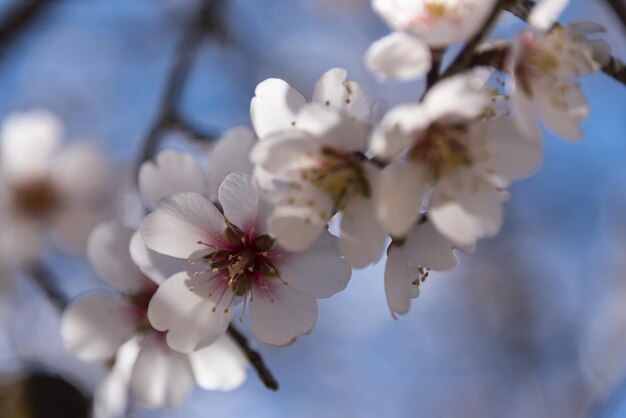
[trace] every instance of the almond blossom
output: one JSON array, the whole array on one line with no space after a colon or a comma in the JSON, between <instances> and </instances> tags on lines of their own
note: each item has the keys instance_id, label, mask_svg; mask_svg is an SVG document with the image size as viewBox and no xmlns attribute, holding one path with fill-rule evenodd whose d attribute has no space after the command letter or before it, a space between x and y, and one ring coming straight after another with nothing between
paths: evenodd
<instances>
[{"instance_id":1,"label":"almond blossom","mask_svg":"<svg viewBox=\"0 0 626 418\"><path fill-rule=\"evenodd\" d=\"M95 413L104 416L125 416L128 390L144 406L173 408L180 404L190 393L194 381L203 388L209 390L228 390L238 387L245 378L246 359L230 337L223 336L211 346L187 355L171 350L166 344L164 334L151 327L147 317L148 304L156 291L161 278L143 274L130 258L129 247L134 231L124 226L116 219L97 226L89 238L88 256L97 273L118 291L118 295L95 293L84 296L73 302L64 312L62 320L62 333L66 348L84 361L98 361L116 358L111 371L96 393ZM172 269L171 264L165 264L164 270Z\"/></svg>"},{"instance_id":2,"label":"almond blossom","mask_svg":"<svg viewBox=\"0 0 626 418\"><path fill-rule=\"evenodd\" d=\"M106 216L111 193L109 173L103 157L94 149L80 144L62 146L63 128L60 121L52 114L43 110L32 110L25 112L9 114L4 120L0 134L0 223L3 232L0 236L0 253L5 259L22 263L32 262L40 256L42 239L49 233L66 249L77 251L84 249L90 230Z\"/></svg>"},{"instance_id":3,"label":"almond blossom","mask_svg":"<svg viewBox=\"0 0 626 418\"><path fill-rule=\"evenodd\" d=\"M174 349L183 352L192 352L212 343L223 335L231 319L235 305L243 301L242 313L249 308L253 331L262 342L273 345L285 345L293 343L298 335L310 333L317 320L317 304L315 299L328 297L345 288L352 272L336 252L336 239L325 230L305 253L292 253L283 248L267 230L266 221L270 211L268 204L262 200L251 176L244 173L229 174L219 188L217 206L199 193L179 193L160 200L154 211L145 218L140 230L146 245L156 252L186 260L190 263L188 270L170 277L157 291L149 306L148 315L151 323L157 330L167 331L167 343Z\"/></svg>"},{"instance_id":4,"label":"almond blossom","mask_svg":"<svg viewBox=\"0 0 626 418\"><path fill-rule=\"evenodd\" d=\"M377 212L387 231L394 237L403 238L414 226L423 210L427 210L434 227L446 238L460 246L473 245L477 239L493 235L498 232L502 224L501 189L507 187L510 181L527 176L536 170L543 158L539 145L523 139L508 118L484 120L485 111L490 103L490 96L474 73L466 73L446 79L436 84L429 92L422 103L402 105L391 110L384 118L373 136L372 151L380 157L386 159L401 156L386 167L382 174L377 195Z\"/></svg>"},{"instance_id":5,"label":"almond blossom","mask_svg":"<svg viewBox=\"0 0 626 418\"><path fill-rule=\"evenodd\" d=\"M277 131L261 140L252 150L251 160L267 174L274 176L274 184L281 184L270 195L274 208L268 219L268 228L281 246L292 251L301 251L306 249L322 234L326 233L327 224L335 214L341 212L340 238L339 247L348 264L358 269L381 259L387 235L376 221L372 192L378 180L380 169L362 156L367 146L367 127L344 111L317 103L312 103L302 107L294 119L295 127Z\"/></svg>"},{"instance_id":6,"label":"almond blossom","mask_svg":"<svg viewBox=\"0 0 626 418\"><path fill-rule=\"evenodd\" d=\"M424 281L428 275L430 270L442 272L453 269L457 265L457 260L454 254L454 244L439 233L428 219L423 218L409 233L404 241L395 242L390 246L385 268L385 289L388 306L395 319L397 314L403 315L409 312L411 300L419 296L420 290L420 283Z\"/></svg>"},{"instance_id":7,"label":"almond blossom","mask_svg":"<svg viewBox=\"0 0 626 418\"><path fill-rule=\"evenodd\" d=\"M365 64L369 69L383 78L414 79L422 76L431 68L432 62L431 51L440 50L453 43L468 39L481 27L496 4L496 0L371 0L374 9L395 32L371 44L365 56Z\"/></svg>"},{"instance_id":8,"label":"almond blossom","mask_svg":"<svg viewBox=\"0 0 626 418\"><path fill-rule=\"evenodd\" d=\"M582 139L584 135L579 125L589 115L589 107L585 96L575 78L597 71L610 55L608 44L600 39L591 40L589 36L606 31L601 25L583 22L563 27L556 27L546 33L539 33L531 31L523 32L518 38L508 62L508 70L514 77L514 97L518 126L531 138L539 139L542 135L537 122L540 117L552 132L565 139L574 140Z\"/></svg>"}]
</instances>

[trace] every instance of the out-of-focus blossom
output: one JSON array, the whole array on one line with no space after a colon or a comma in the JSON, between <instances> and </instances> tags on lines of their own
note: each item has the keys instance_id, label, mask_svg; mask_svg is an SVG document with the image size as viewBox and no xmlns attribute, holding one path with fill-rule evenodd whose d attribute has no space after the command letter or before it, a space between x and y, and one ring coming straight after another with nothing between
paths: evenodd
<instances>
[{"instance_id":1,"label":"out-of-focus blossom","mask_svg":"<svg viewBox=\"0 0 626 418\"><path fill-rule=\"evenodd\" d=\"M422 103L402 105L391 110L383 119L372 139L372 150L382 158L389 159L399 155L404 157L390 163L382 173L377 194L378 215L388 232L395 237L404 237L413 228L424 208L428 210L429 218L438 231L448 239L461 246L472 245L477 239L493 235L499 231L502 223L501 196L499 191L513 180L527 176L536 170L542 160L541 146L524 140L507 117L493 120L482 120L491 100L482 83L473 73L466 73L443 80L431 89Z\"/></svg>"},{"instance_id":2,"label":"out-of-focus blossom","mask_svg":"<svg viewBox=\"0 0 626 418\"><path fill-rule=\"evenodd\" d=\"M424 75L431 67L431 51L443 49L450 44L468 39L480 28L495 5L496 0L372 0L372 7L386 22L394 32L372 44L365 56L365 63L370 70L384 78L413 79Z\"/></svg>"},{"instance_id":3,"label":"out-of-focus blossom","mask_svg":"<svg viewBox=\"0 0 626 418\"><path fill-rule=\"evenodd\" d=\"M141 165L139 175L139 186L140 192L149 207L154 208L160 199L175 193L190 192L201 193L213 201L217 200L217 190L222 181L229 173L237 171L246 172L251 172L252 168L249 158L250 151L256 140L254 133L250 129L243 127L231 129L225 136L215 144L209 158L208 174L205 174L201 167L192 156L177 151L167 150L160 152L154 161L146 161Z\"/></svg>"},{"instance_id":4,"label":"out-of-focus blossom","mask_svg":"<svg viewBox=\"0 0 626 418\"><path fill-rule=\"evenodd\" d=\"M246 359L230 338L224 335L208 348L187 355L171 350L166 344L164 334L151 327L147 317L148 305L157 288L159 277L146 277L130 259L129 247L133 231L114 219L95 228L89 240L88 253L91 263L100 276L120 292L116 296L98 293L84 296L72 303L62 315L62 333L67 349L84 361L95 361L116 358L113 369L97 391L95 413L104 416L114 416L126 410L126 394L128 390L141 403L147 406L173 408L180 404L192 389L194 380L201 387L210 390L230 390L240 385L245 378Z\"/></svg>"},{"instance_id":5,"label":"out-of-focus blossom","mask_svg":"<svg viewBox=\"0 0 626 418\"><path fill-rule=\"evenodd\" d=\"M286 345L294 342L297 336L311 332L317 320L317 304L315 299L328 297L346 287L351 271L336 252L336 239L325 230L306 253L291 253L282 248L267 231L266 222L269 211L267 203L260 199L259 192L250 175L243 173L231 173L222 183L218 192L218 200L223 213L205 197L196 193L180 193L161 200L154 211L143 222L141 232L147 246L153 250L169 256L189 260L191 272L180 273L168 279L158 290L149 307L148 315L153 326L162 331L168 330L167 341L172 348L182 352L192 352L210 344L222 335L230 322L233 304L243 300L242 316L248 304L254 333L263 342L274 345Z\"/></svg>"},{"instance_id":6,"label":"out-of-focus blossom","mask_svg":"<svg viewBox=\"0 0 626 418\"><path fill-rule=\"evenodd\" d=\"M280 130L265 138L256 145L251 154L251 160L283 186L273 192L270 197L275 206L268 220L268 227L281 246L292 251L306 250L321 234L325 233L328 222L337 213L342 212L339 249L351 267L361 268L380 259L387 236L375 219L372 191L378 179L380 169L361 157L367 146L367 126L340 109L317 103L304 105L294 117L294 128Z\"/></svg>"},{"instance_id":7,"label":"out-of-focus blossom","mask_svg":"<svg viewBox=\"0 0 626 418\"><path fill-rule=\"evenodd\" d=\"M556 22L559 16L567 6L569 4L569 0L541 0L538 4L534 6L528 19L529 24L533 27L542 31L548 31Z\"/></svg>"},{"instance_id":8,"label":"out-of-focus blossom","mask_svg":"<svg viewBox=\"0 0 626 418\"><path fill-rule=\"evenodd\" d=\"M34 110L26 112L11 114L5 118L0 135L0 226L3 232L0 236L0 255L7 260L23 263L35 261L40 254L42 237L50 231L66 249L79 251L85 247L90 230L108 214L107 208L112 193L109 174L103 157L94 149L81 144L62 146L63 129L60 121L52 114L43 110Z\"/></svg>"},{"instance_id":9,"label":"out-of-focus blossom","mask_svg":"<svg viewBox=\"0 0 626 418\"><path fill-rule=\"evenodd\" d=\"M403 315L409 312L411 300L419 296L419 285L426 278L429 270L438 271L445 271L453 269L458 263L453 251L455 245L439 233L433 226L431 222L425 219L412 229L404 241L391 244L385 268L385 289L388 306L394 318L399 314Z\"/></svg>"},{"instance_id":10,"label":"out-of-focus blossom","mask_svg":"<svg viewBox=\"0 0 626 418\"><path fill-rule=\"evenodd\" d=\"M546 33L524 32L518 37L508 61L507 68L514 78L514 99L516 106L516 118L518 125L530 138L537 139L542 138L537 119L541 118L552 132L565 139L578 140L584 136L579 124L590 114L586 98L574 78L596 72L610 55L608 44L600 39L590 40L589 36L606 31L600 24L582 22L564 27L557 27Z\"/></svg>"}]
</instances>

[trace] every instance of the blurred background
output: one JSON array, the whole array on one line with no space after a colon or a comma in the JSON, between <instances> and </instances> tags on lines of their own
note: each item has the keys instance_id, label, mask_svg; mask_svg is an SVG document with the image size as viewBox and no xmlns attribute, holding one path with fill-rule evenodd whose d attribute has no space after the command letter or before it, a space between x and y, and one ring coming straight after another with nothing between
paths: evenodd
<instances>
[{"instance_id":1,"label":"blurred background","mask_svg":"<svg viewBox=\"0 0 626 418\"><path fill-rule=\"evenodd\" d=\"M545 164L539 174L512 187L513 198L506 206L506 223L500 236L480 242L475 254L464 257L454 273L431 275L408 315L394 322L386 306L383 284L383 263L355 273L347 291L320 303L320 318L314 333L288 348L257 347L282 385L277 394L266 390L251 370L244 386L229 393L196 391L181 408L167 412L133 407L132 417L512 417L626 417L626 97L626 87L599 73L581 81L591 106L591 117L583 124L588 138L575 145L547 136ZM158 113L166 82L177 56L177 46L198 5L198 0L51 0L20 34L0 46L0 117L16 110L45 107L60 115L71 138L96 144L116 163L131 168ZM420 98L420 83L379 82L362 67L362 56L369 44L389 31L371 11L368 0L230 0L222 18L228 35L224 43L207 38L195 58L181 103L182 112L195 126L218 135L237 125L249 125L249 103L257 83L269 77L283 78L309 97L316 79L330 67L343 67L375 97L390 105ZM104 373L102 365L82 363L64 351L59 333L58 314L36 287L18 277L2 286L16 287L18 297L0 298L3 327L0 339L0 417L87 417L88 399ZM626 32L604 1L574 0L560 21L591 20L605 25L614 56L626 59ZM85 262L50 251L44 256L57 273L59 288L71 298L104 286ZM523 26L510 16L497 29L498 34L509 37ZM197 150L203 146L169 135L164 143ZM21 1L1 0L0 14ZM31 406L30 411L10 407L20 402ZM45 374L28 379L33 370Z\"/></svg>"}]
</instances>

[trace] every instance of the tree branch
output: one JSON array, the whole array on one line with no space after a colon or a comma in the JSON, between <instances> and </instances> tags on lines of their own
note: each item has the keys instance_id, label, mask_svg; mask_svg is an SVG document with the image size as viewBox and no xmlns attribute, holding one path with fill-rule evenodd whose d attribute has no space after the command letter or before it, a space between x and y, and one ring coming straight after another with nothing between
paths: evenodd
<instances>
[{"instance_id":1,"label":"tree branch","mask_svg":"<svg viewBox=\"0 0 626 418\"><path fill-rule=\"evenodd\" d=\"M69 298L59 290L59 289L54 283L58 281L54 272L47 266L43 264L38 264L30 267L28 270L29 275L32 279L46 295L52 304L61 312L69 305Z\"/></svg>"},{"instance_id":2,"label":"tree branch","mask_svg":"<svg viewBox=\"0 0 626 418\"><path fill-rule=\"evenodd\" d=\"M156 119L148 133L137 166L137 172L142 162L151 159L155 153L163 136L169 131L178 131L190 136L195 139L210 140L215 139L214 135L207 133L192 125L180 115L179 110L181 100L193 62L205 37L212 35L222 42L226 36L226 31L220 20L221 10L223 6L223 0L202 0L199 9L182 36L178 48L177 57L166 82L163 96Z\"/></svg>"},{"instance_id":3,"label":"tree branch","mask_svg":"<svg viewBox=\"0 0 626 418\"><path fill-rule=\"evenodd\" d=\"M461 52L457 56L453 62L442 75L442 79L459 73L470 67L469 66L475 54L476 49L488 34L496 23L499 16L504 7L508 4L510 0L498 0L489 16L482 27L465 45Z\"/></svg>"},{"instance_id":4,"label":"tree branch","mask_svg":"<svg viewBox=\"0 0 626 418\"><path fill-rule=\"evenodd\" d=\"M259 377L266 387L272 391L276 391L279 389L279 385L269 369L268 369L259 353L250 347L249 343L245 336L236 328L231 324L228 328L227 332L230 336L234 340L244 353L250 363L257 373Z\"/></svg>"},{"instance_id":5,"label":"tree branch","mask_svg":"<svg viewBox=\"0 0 626 418\"><path fill-rule=\"evenodd\" d=\"M27 28L39 17L46 8L54 4L56 0L16 0L0 18L0 54Z\"/></svg>"}]
</instances>

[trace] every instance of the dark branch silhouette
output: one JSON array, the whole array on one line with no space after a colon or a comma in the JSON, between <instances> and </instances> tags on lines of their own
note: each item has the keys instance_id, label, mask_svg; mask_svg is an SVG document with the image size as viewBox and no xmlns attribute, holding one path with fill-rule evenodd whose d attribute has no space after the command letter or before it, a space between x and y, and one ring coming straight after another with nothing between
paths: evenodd
<instances>
[{"instance_id":1,"label":"dark branch silhouette","mask_svg":"<svg viewBox=\"0 0 626 418\"><path fill-rule=\"evenodd\" d=\"M250 363L256 371L260 379L268 389L275 391L279 390L279 385L273 375L264 362L260 354L250 347L249 343L245 336L232 324L228 328L227 333L234 340L244 353Z\"/></svg>"},{"instance_id":2,"label":"dark branch silhouette","mask_svg":"<svg viewBox=\"0 0 626 418\"><path fill-rule=\"evenodd\" d=\"M45 9L59 2L56 0L18 0L13 2L0 17L0 54L4 53L7 48L28 28L41 16Z\"/></svg>"}]
</instances>

